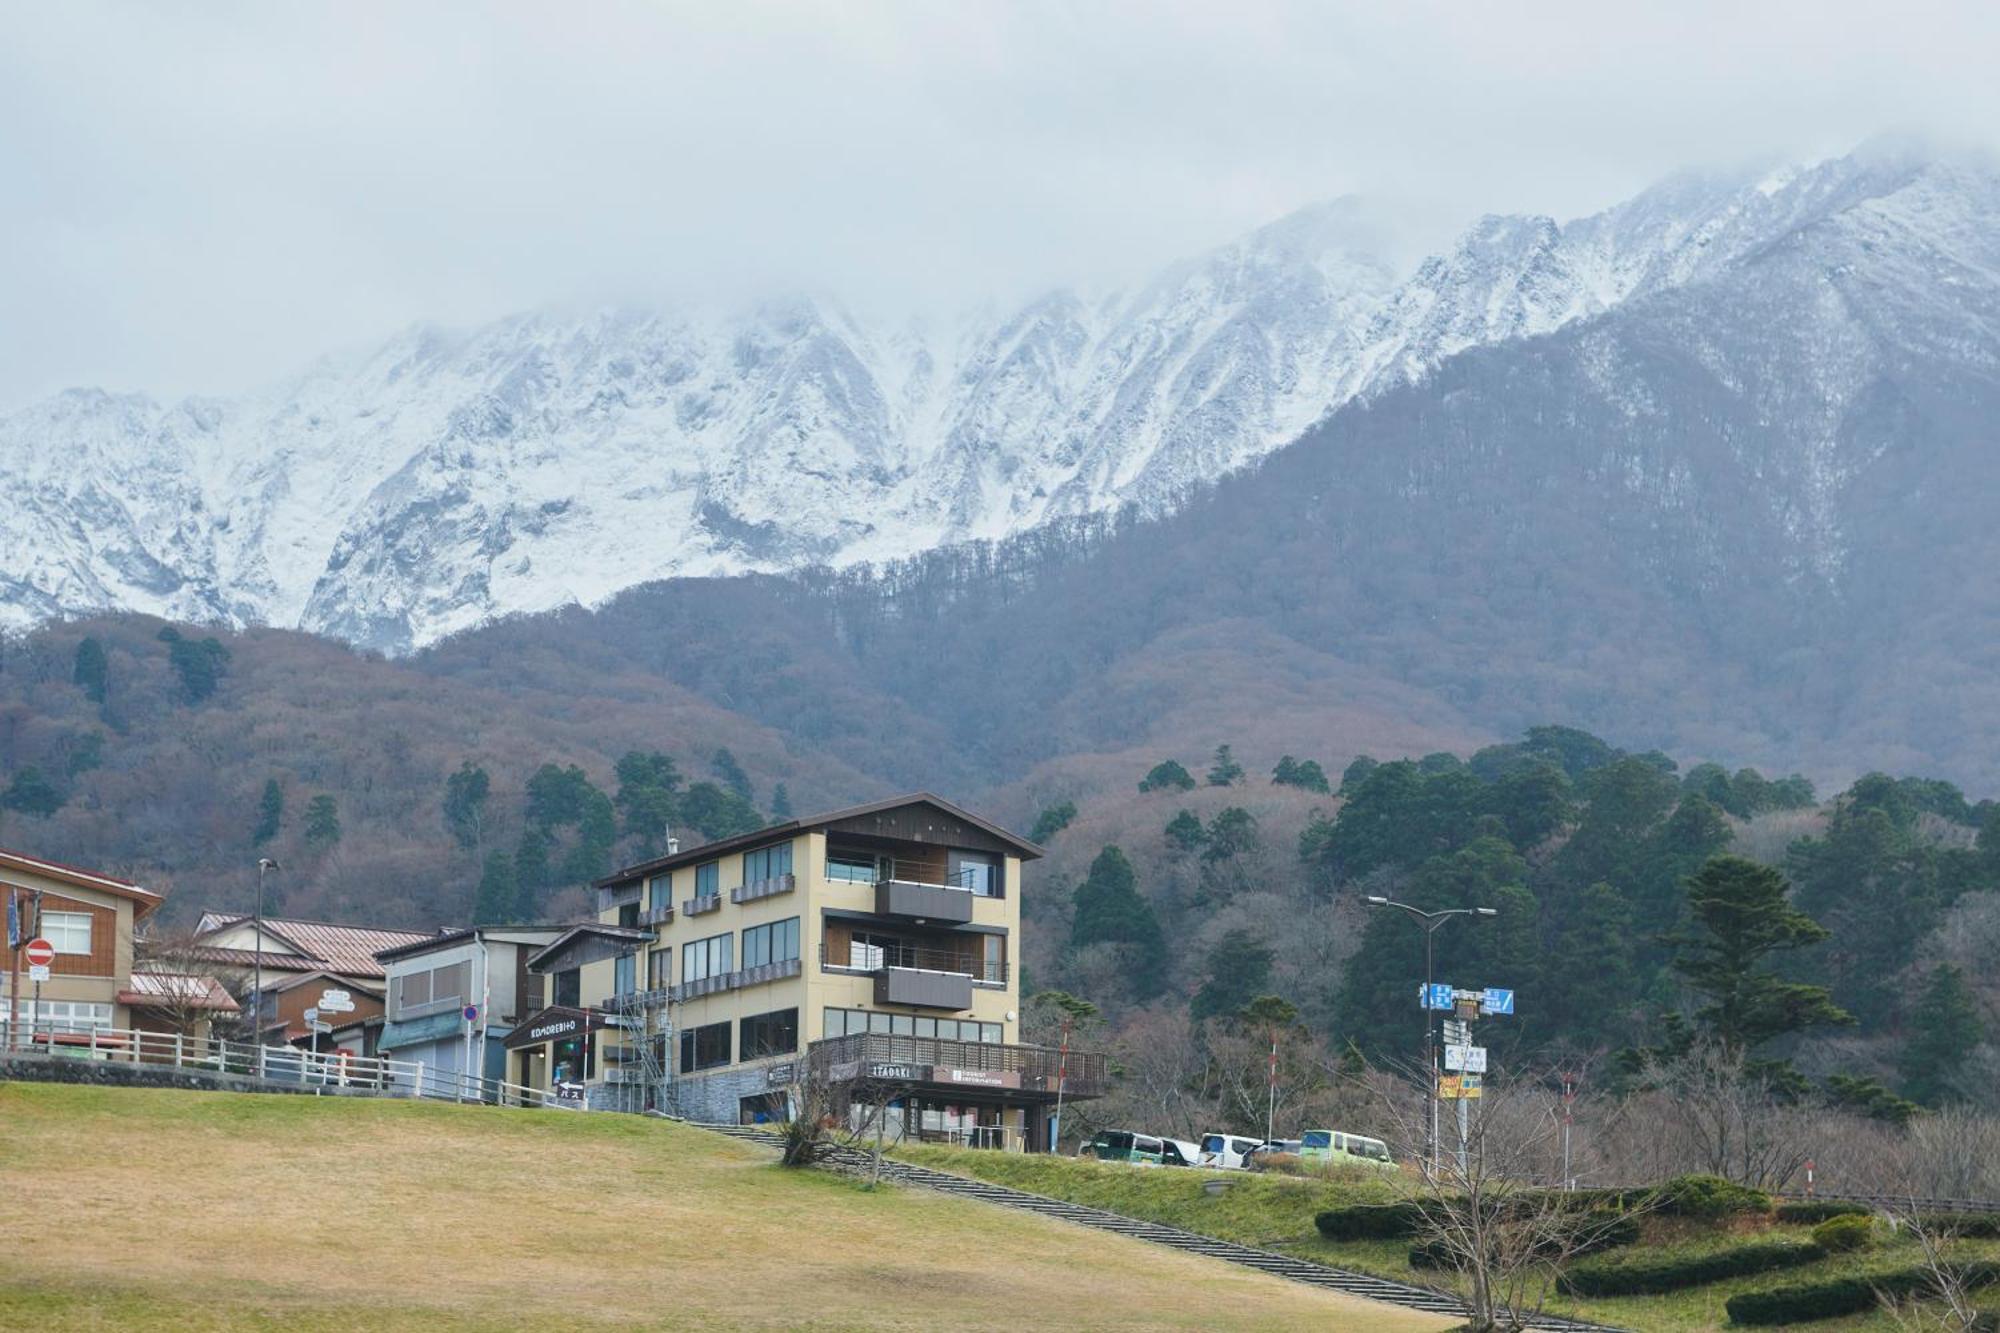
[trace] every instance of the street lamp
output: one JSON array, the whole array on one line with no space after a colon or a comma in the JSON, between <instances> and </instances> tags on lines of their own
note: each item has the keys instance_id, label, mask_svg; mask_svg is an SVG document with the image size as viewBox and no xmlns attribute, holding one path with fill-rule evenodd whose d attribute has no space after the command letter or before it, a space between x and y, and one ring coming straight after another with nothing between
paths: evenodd
<instances>
[{"instance_id":1,"label":"street lamp","mask_svg":"<svg viewBox=\"0 0 2000 1333\"><path fill-rule=\"evenodd\" d=\"M265 878L268 872L283 869L279 862L269 857L260 857L257 863L258 875L254 922L254 942L253 1024L252 1045L263 1045L261 965L262 947L262 919L265 897Z\"/></svg>"},{"instance_id":2,"label":"street lamp","mask_svg":"<svg viewBox=\"0 0 2000 1333\"><path fill-rule=\"evenodd\" d=\"M1495 917L1498 909L1487 907L1454 908L1428 911L1378 895L1367 895L1364 900L1369 906L1397 908L1416 920L1424 928L1426 963L1422 1013L1425 1025L1424 1050L1427 1068L1426 1088L1429 1128L1428 1154L1435 1164L1438 1140L1437 1072L1433 1038L1434 1029L1429 1002L1433 968L1433 938L1437 930L1448 921L1457 916Z\"/></svg>"}]
</instances>

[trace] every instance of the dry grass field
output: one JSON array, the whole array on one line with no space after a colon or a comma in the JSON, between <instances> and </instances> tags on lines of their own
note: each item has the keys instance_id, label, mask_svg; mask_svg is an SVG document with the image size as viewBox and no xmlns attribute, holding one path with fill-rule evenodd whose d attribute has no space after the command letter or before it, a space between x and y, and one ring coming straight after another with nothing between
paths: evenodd
<instances>
[{"instance_id":1,"label":"dry grass field","mask_svg":"<svg viewBox=\"0 0 2000 1333\"><path fill-rule=\"evenodd\" d=\"M762 1149L673 1124L630 1117L299 1097L0 1084L0 1329L285 1330L562 1328L1245 1329L1434 1330L1447 1321L1314 1291L1240 1269L1007 1210L906 1190L868 1191L839 1177L780 1169Z\"/></svg>"}]
</instances>

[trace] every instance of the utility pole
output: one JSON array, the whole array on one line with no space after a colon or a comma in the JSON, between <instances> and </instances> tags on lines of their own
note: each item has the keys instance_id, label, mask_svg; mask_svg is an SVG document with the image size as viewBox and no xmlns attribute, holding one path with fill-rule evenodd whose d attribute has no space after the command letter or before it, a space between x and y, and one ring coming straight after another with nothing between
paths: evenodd
<instances>
[{"instance_id":1,"label":"utility pole","mask_svg":"<svg viewBox=\"0 0 2000 1333\"><path fill-rule=\"evenodd\" d=\"M1397 908L1416 920L1425 931L1425 981L1421 1001L1424 1025L1424 1055L1429 1132L1429 1139L1424 1155L1435 1170L1439 1147L1437 1084L1439 1075L1434 1037L1433 970L1433 936L1444 923L1457 916L1497 917L1497 909L1486 907L1457 908L1428 911L1378 895L1370 895L1363 900L1370 906Z\"/></svg>"},{"instance_id":2,"label":"utility pole","mask_svg":"<svg viewBox=\"0 0 2000 1333\"><path fill-rule=\"evenodd\" d=\"M261 964L262 960L262 921L265 897L265 876L269 871L283 868L273 858L260 857L257 863L258 877L254 919L254 942L253 1022L252 1045L263 1045Z\"/></svg>"},{"instance_id":3,"label":"utility pole","mask_svg":"<svg viewBox=\"0 0 2000 1333\"><path fill-rule=\"evenodd\" d=\"M1059 1058L1058 1093L1054 1117L1051 1123L1049 1149L1051 1154L1060 1155L1060 1128L1065 1090L1070 1037L1074 1018L1066 1015L1062 1022Z\"/></svg>"},{"instance_id":4,"label":"utility pole","mask_svg":"<svg viewBox=\"0 0 2000 1333\"><path fill-rule=\"evenodd\" d=\"M1566 1070L1561 1073L1562 1089L1562 1142L1563 1186L1565 1190L1574 1189L1574 1182L1571 1166L1571 1146L1575 1075Z\"/></svg>"},{"instance_id":5,"label":"utility pole","mask_svg":"<svg viewBox=\"0 0 2000 1333\"><path fill-rule=\"evenodd\" d=\"M22 934L18 900L18 890L12 885L3 886L6 892L5 926L10 952L10 980L8 994L8 1047L10 1051L18 1045L18 1033L20 1017L20 974L21 952L26 937Z\"/></svg>"},{"instance_id":6,"label":"utility pole","mask_svg":"<svg viewBox=\"0 0 2000 1333\"><path fill-rule=\"evenodd\" d=\"M1271 1042L1269 1060L1267 1106L1267 1126L1266 1143L1274 1141L1275 1101L1277 1085L1278 1057L1278 1030L1275 1025L1270 1030Z\"/></svg>"}]
</instances>

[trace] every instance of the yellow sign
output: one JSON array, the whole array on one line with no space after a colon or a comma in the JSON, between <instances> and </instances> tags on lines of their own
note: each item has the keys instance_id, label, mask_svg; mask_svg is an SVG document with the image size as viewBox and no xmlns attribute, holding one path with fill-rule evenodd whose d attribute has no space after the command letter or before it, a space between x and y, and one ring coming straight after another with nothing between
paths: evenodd
<instances>
[{"instance_id":1,"label":"yellow sign","mask_svg":"<svg viewBox=\"0 0 2000 1333\"><path fill-rule=\"evenodd\" d=\"M1442 1074L1438 1080L1438 1097L1442 1100L1462 1100L1479 1099L1482 1095L1482 1076L1478 1074Z\"/></svg>"}]
</instances>

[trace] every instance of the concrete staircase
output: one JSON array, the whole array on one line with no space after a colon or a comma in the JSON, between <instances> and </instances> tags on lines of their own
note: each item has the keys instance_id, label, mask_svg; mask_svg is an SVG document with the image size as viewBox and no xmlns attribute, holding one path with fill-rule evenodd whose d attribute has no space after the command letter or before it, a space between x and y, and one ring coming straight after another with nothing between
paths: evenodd
<instances>
[{"instance_id":1,"label":"concrete staircase","mask_svg":"<svg viewBox=\"0 0 2000 1333\"><path fill-rule=\"evenodd\" d=\"M1456 1297L1435 1290L1340 1269L1090 1207L1079 1205L884 1157L882 1165L883 1179L1034 1213L1235 1264L1290 1280L1355 1296L1450 1317L1466 1317L1468 1310ZM835 1146L823 1160L844 1172L865 1173L873 1168L870 1152ZM743 1140L778 1148L781 1141L777 1133L752 1126L709 1124L700 1127ZM1558 1333L1601 1333L1605 1326L1549 1317L1535 1320L1534 1327Z\"/></svg>"}]
</instances>

